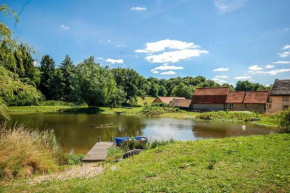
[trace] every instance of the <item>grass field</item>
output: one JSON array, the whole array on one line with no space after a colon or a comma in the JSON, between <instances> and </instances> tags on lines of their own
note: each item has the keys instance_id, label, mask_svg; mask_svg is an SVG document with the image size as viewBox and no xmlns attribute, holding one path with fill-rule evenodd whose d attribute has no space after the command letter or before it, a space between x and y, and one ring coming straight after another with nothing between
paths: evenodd
<instances>
[{"instance_id":1,"label":"grass field","mask_svg":"<svg viewBox=\"0 0 290 193\"><path fill-rule=\"evenodd\" d=\"M97 176L90 179L70 179L66 181L60 181L44 182L33 186L28 184L24 180L20 180L13 182L8 182L2 186L2 192L290 192L290 150L289 146L290 142L290 134L271 134L264 136L254 136L218 139L209 139L190 142L179 142L149 150L144 151L140 154L120 162L107 165L105 172Z\"/></svg>"}]
</instances>

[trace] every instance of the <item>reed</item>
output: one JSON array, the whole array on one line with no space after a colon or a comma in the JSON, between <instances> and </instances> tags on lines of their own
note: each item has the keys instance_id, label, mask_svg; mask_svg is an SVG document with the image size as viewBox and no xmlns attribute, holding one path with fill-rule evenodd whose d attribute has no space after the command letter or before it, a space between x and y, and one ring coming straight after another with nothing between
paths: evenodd
<instances>
[{"instance_id":1,"label":"reed","mask_svg":"<svg viewBox=\"0 0 290 193\"><path fill-rule=\"evenodd\" d=\"M31 129L22 125L16 125L12 128L8 128L5 123L0 126L0 178L7 178L28 177L36 173L47 173L54 172L58 170L58 165L64 164L66 162L66 158L56 140L53 130L39 131Z\"/></svg>"}]
</instances>

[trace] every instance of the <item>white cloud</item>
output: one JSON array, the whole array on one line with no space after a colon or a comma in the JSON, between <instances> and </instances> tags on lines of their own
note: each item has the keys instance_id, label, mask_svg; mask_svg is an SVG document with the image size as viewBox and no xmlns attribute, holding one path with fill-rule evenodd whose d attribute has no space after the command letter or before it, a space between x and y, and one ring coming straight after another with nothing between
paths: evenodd
<instances>
[{"instance_id":1,"label":"white cloud","mask_svg":"<svg viewBox=\"0 0 290 193\"><path fill-rule=\"evenodd\" d=\"M235 77L234 79L239 80L248 80L252 78L251 76L237 76L239 77Z\"/></svg>"},{"instance_id":2,"label":"white cloud","mask_svg":"<svg viewBox=\"0 0 290 193\"><path fill-rule=\"evenodd\" d=\"M250 70L254 71L261 70L264 68L257 66L259 65L252 65L254 66L250 66L249 69Z\"/></svg>"},{"instance_id":3,"label":"white cloud","mask_svg":"<svg viewBox=\"0 0 290 193\"><path fill-rule=\"evenodd\" d=\"M215 69L212 71L217 72L215 71L219 72L228 71L230 69L228 68L224 68L223 67Z\"/></svg>"},{"instance_id":4,"label":"white cloud","mask_svg":"<svg viewBox=\"0 0 290 193\"><path fill-rule=\"evenodd\" d=\"M96 59L100 60L104 60L104 58L102 57L97 57Z\"/></svg>"},{"instance_id":5,"label":"white cloud","mask_svg":"<svg viewBox=\"0 0 290 193\"><path fill-rule=\"evenodd\" d=\"M185 69L181 66L176 66L162 65L163 66L159 66L155 68L153 69L155 70L180 70Z\"/></svg>"},{"instance_id":6,"label":"white cloud","mask_svg":"<svg viewBox=\"0 0 290 193\"><path fill-rule=\"evenodd\" d=\"M282 52L284 53L279 53L279 56L283 58L286 57L290 56L290 52Z\"/></svg>"},{"instance_id":7,"label":"white cloud","mask_svg":"<svg viewBox=\"0 0 290 193\"><path fill-rule=\"evenodd\" d=\"M160 73L162 75L173 75L177 73L173 71L169 71Z\"/></svg>"},{"instance_id":8,"label":"white cloud","mask_svg":"<svg viewBox=\"0 0 290 193\"><path fill-rule=\"evenodd\" d=\"M181 41L176 40L164 39L166 40L161 40L156 42L152 42L146 43L145 48L144 50L135 50L135 52L140 53L153 53L163 51L165 51L165 49L174 49L178 50L191 49L199 48L200 46L193 44L195 43L189 42L189 43Z\"/></svg>"},{"instance_id":9,"label":"white cloud","mask_svg":"<svg viewBox=\"0 0 290 193\"><path fill-rule=\"evenodd\" d=\"M267 65L266 64L265 69L271 69L275 67L274 65L269 65L271 64Z\"/></svg>"},{"instance_id":10,"label":"white cloud","mask_svg":"<svg viewBox=\"0 0 290 193\"><path fill-rule=\"evenodd\" d=\"M156 55L149 55L145 57L146 60L151 63L175 63L180 61L181 60L187 59L189 58L196 57L202 54L208 53L209 52L205 50L191 49L183 49L185 50L181 50L169 52L164 52L160 54Z\"/></svg>"},{"instance_id":11,"label":"white cloud","mask_svg":"<svg viewBox=\"0 0 290 193\"><path fill-rule=\"evenodd\" d=\"M113 64L119 63L118 64L124 63L125 62L121 59L116 59L118 60L112 59L108 58L110 59L108 59L105 61Z\"/></svg>"},{"instance_id":12,"label":"white cloud","mask_svg":"<svg viewBox=\"0 0 290 193\"><path fill-rule=\"evenodd\" d=\"M220 84L227 83L227 81L221 79L214 77L216 78L211 79L214 81Z\"/></svg>"},{"instance_id":13,"label":"white cloud","mask_svg":"<svg viewBox=\"0 0 290 193\"><path fill-rule=\"evenodd\" d=\"M62 24L62 25L59 26L64 30L68 30L69 28L69 27Z\"/></svg>"},{"instance_id":14,"label":"white cloud","mask_svg":"<svg viewBox=\"0 0 290 193\"><path fill-rule=\"evenodd\" d=\"M158 71L154 70L153 69L152 73L156 74L160 73Z\"/></svg>"},{"instance_id":15,"label":"white cloud","mask_svg":"<svg viewBox=\"0 0 290 193\"><path fill-rule=\"evenodd\" d=\"M222 75L218 76L214 76L217 78L228 78L228 76L226 75Z\"/></svg>"},{"instance_id":16,"label":"white cloud","mask_svg":"<svg viewBox=\"0 0 290 193\"><path fill-rule=\"evenodd\" d=\"M132 6L131 11L144 11L148 8L144 7L133 7Z\"/></svg>"},{"instance_id":17,"label":"white cloud","mask_svg":"<svg viewBox=\"0 0 290 193\"><path fill-rule=\"evenodd\" d=\"M290 72L290 69L275 69L277 70L265 71L256 71L251 73L254 74L264 74L277 75L278 73L289 72Z\"/></svg>"},{"instance_id":18,"label":"white cloud","mask_svg":"<svg viewBox=\"0 0 290 193\"><path fill-rule=\"evenodd\" d=\"M248 0L214 0L215 5L218 9L219 13L226 13L234 11L241 8L246 2Z\"/></svg>"},{"instance_id":19,"label":"white cloud","mask_svg":"<svg viewBox=\"0 0 290 193\"><path fill-rule=\"evenodd\" d=\"M272 62L275 64L290 64L290 61L278 61L276 62Z\"/></svg>"},{"instance_id":20,"label":"white cloud","mask_svg":"<svg viewBox=\"0 0 290 193\"><path fill-rule=\"evenodd\" d=\"M287 44L283 49L289 49L290 47L290 45Z\"/></svg>"}]
</instances>

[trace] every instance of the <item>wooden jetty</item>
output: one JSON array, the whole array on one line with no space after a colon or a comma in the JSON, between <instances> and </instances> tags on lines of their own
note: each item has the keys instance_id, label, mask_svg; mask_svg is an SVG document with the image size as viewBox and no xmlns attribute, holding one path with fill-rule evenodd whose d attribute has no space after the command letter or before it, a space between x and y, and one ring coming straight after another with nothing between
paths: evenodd
<instances>
[{"instance_id":1,"label":"wooden jetty","mask_svg":"<svg viewBox=\"0 0 290 193\"><path fill-rule=\"evenodd\" d=\"M99 136L99 142L96 143L92 148L86 155L82 160L82 161L87 162L93 162L100 161L104 161L107 155L107 150L108 148L113 146L113 142L101 142Z\"/></svg>"}]
</instances>

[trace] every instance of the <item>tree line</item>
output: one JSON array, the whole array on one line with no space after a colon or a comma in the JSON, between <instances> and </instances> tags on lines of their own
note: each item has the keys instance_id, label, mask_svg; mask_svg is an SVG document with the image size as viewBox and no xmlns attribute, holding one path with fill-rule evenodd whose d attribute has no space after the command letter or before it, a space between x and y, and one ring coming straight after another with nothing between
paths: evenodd
<instances>
[{"instance_id":1,"label":"tree line","mask_svg":"<svg viewBox=\"0 0 290 193\"><path fill-rule=\"evenodd\" d=\"M221 85L202 76L192 77L181 77L166 79L146 78L142 76L133 69L123 68L115 68L111 69L107 66L102 66L94 61L94 57L89 57L79 64L75 65L67 54L61 64L56 65L52 57L48 55L42 56L39 67L35 65L35 60L37 53L29 44L22 42L19 38L14 39L10 30L4 23L0 21L0 115L7 116L7 105L34 105L44 100L59 100L79 104L86 103L89 107L110 106L117 106L136 103L137 97L154 96L182 96L190 99L195 88L200 87L213 87L228 86L232 90L255 90L270 89L260 84L247 81L239 81L234 89L233 85L225 84ZM0 12L5 16L13 16L18 23L17 14L6 5L0 5Z\"/></svg>"}]
</instances>

